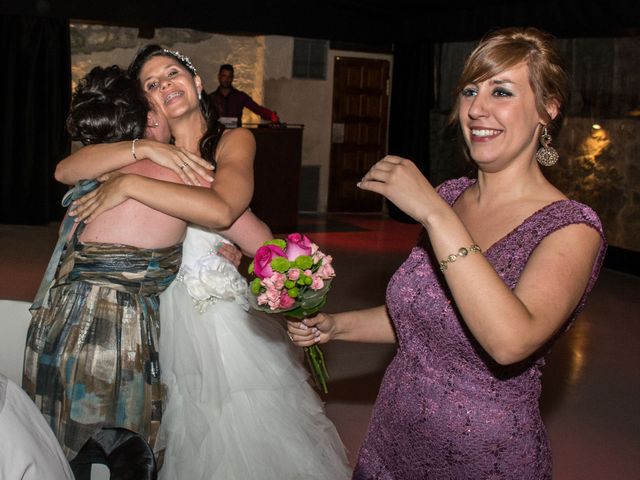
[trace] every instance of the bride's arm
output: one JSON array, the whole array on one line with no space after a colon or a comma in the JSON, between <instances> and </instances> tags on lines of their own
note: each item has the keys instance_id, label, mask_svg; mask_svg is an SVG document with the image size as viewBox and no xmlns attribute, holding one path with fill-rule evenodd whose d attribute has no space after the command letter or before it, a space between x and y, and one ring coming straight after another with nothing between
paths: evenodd
<instances>
[{"instance_id":1,"label":"bride's arm","mask_svg":"<svg viewBox=\"0 0 640 480\"><path fill-rule=\"evenodd\" d=\"M272 239L273 235L269 227L261 220L248 208L229 228L218 232L226 238L234 243L241 249L243 254L251 257L255 256L256 251L260 247L267 241Z\"/></svg>"},{"instance_id":2,"label":"bride's arm","mask_svg":"<svg viewBox=\"0 0 640 480\"><path fill-rule=\"evenodd\" d=\"M117 175L106 181L97 189L83 197L74 204L77 221L90 222L101 213L121 203L128 198L132 198L154 209L175 217L216 230L226 230L248 207L253 194L253 161L255 154L255 140L250 131L243 129L236 129L227 133L221 138L217 151L217 174L211 188L204 188L161 181L132 174Z\"/></svg>"},{"instance_id":3,"label":"bride's arm","mask_svg":"<svg viewBox=\"0 0 640 480\"><path fill-rule=\"evenodd\" d=\"M123 141L114 143L90 145L82 147L58 163L55 172L56 180L64 184L71 185L82 179L90 179L119 169L134 163L137 159L148 158L156 163L173 171L181 178L182 182L188 185L201 185L201 179L211 182L210 172L212 168L211 164L200 157L182 148L149 139L141 139L136 141L134 146L132 141Z\"/></svg>"}]
</instances>

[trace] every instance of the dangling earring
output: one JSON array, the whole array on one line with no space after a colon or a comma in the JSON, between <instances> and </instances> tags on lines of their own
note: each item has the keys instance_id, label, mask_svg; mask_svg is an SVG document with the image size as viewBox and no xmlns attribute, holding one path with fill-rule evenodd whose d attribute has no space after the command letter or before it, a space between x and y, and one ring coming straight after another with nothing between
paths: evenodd
<instances>
[{"instance_id":1,"label":"dangling earring","mask_svg":"<svg viewBox=\"0 0 640 480\"><path fill-rule=\"evenodd\" d=\"M536 151L536 159L538 163L544 166L552 166L556 164L559 158L559 154L554 148L550 146L552 139L550 134L548 133L546 125L543 125L542 131L540 137L540 143L543 145Z\"/></svg>"},{"instance_id":2,"label":"dangling earring","mask_svg":"<svg viewBox=\"0 0 640 480\"><path fill-rule=\"evenodd\" d=\"M198 93L198 98L200 102L202 99L202 91L201 91L199 92Z\"/></svg>"}]
</instances>

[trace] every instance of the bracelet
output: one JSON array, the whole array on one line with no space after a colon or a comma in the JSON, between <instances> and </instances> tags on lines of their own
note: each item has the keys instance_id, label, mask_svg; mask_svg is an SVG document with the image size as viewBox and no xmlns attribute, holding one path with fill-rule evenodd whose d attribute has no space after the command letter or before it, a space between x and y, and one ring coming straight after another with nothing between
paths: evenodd
<instances>
[{"instance_id":1,"label":"bracelet","mask_svg":"<svg viewBox=\"0 0 640 480\"><path fill-rule=\"evenodd\" d=\"M140 139L136 138L132 140L131 149L131 154L135 161L139 160L138 159L135 152L135 146L136 142Z\"/></svg>"},{"instance_id":2,"label":"bracelet","mask_svg":"<svg viewBox=\"0 0 640 480\"><path fill-rule=\"evenodd\" d=\"M459 249L457 253L449 255L446 259L440 261L439 263L441 272L446 271L448 267L447 263L453 263L459 258L465 257L470 253L474 253L481 252L481 248L477 244L473 244L468 248L463 247Z\"/></svg>"}]
</instances>

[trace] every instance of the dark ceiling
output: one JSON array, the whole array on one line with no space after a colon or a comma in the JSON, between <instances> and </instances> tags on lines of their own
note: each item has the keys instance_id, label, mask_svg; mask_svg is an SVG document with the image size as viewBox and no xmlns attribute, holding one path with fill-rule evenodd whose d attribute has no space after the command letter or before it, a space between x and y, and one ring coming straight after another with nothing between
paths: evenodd
<instances>
[{"instance_id":1,"label":"dark ceiling","mask_svg":"<svg viewBox=\"0 0 640 480\"><path fill-rule=\"evenodd\" d=\"M531 25L548 30L558 36L616 36L639 35L640 17L637 7L623 7L626 2L585 0L553 1L546 0L512 1L486 0L482 1L456 0L423 1L409 0L330 0L320 1L288 0L240 0L223 2L196 0L1 0L0 13L34 16L48 16L144 28L169 27L190 28L221 33L274 34L370 44L387 44L418 39L439 40L457 40L476 39L491 28L514 25Z\"/></svg>"}]
</instances>

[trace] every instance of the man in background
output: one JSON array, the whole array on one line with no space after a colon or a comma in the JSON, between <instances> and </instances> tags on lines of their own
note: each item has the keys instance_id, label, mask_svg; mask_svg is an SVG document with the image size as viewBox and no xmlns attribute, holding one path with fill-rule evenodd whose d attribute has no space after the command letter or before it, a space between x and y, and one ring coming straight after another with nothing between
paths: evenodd
<instances>
[{"instance_id":1,"label":"man in background","mask_svg":"<svg viewBox=\"0 0 640 480\"><path fill-rule=\"evenodd\" d=\"M220 66L218 76L219 86L210 96L212 104L217 112L221 122L227 126L241 126L241 121L243 108L247 108L265 120L275 123L279 123L279 119L275 111L270 110L258 104L247 94L234 88L232 84L234 77L234 69L232 65L228 64L224 64Z\"/></svg>"}]
</instances>

